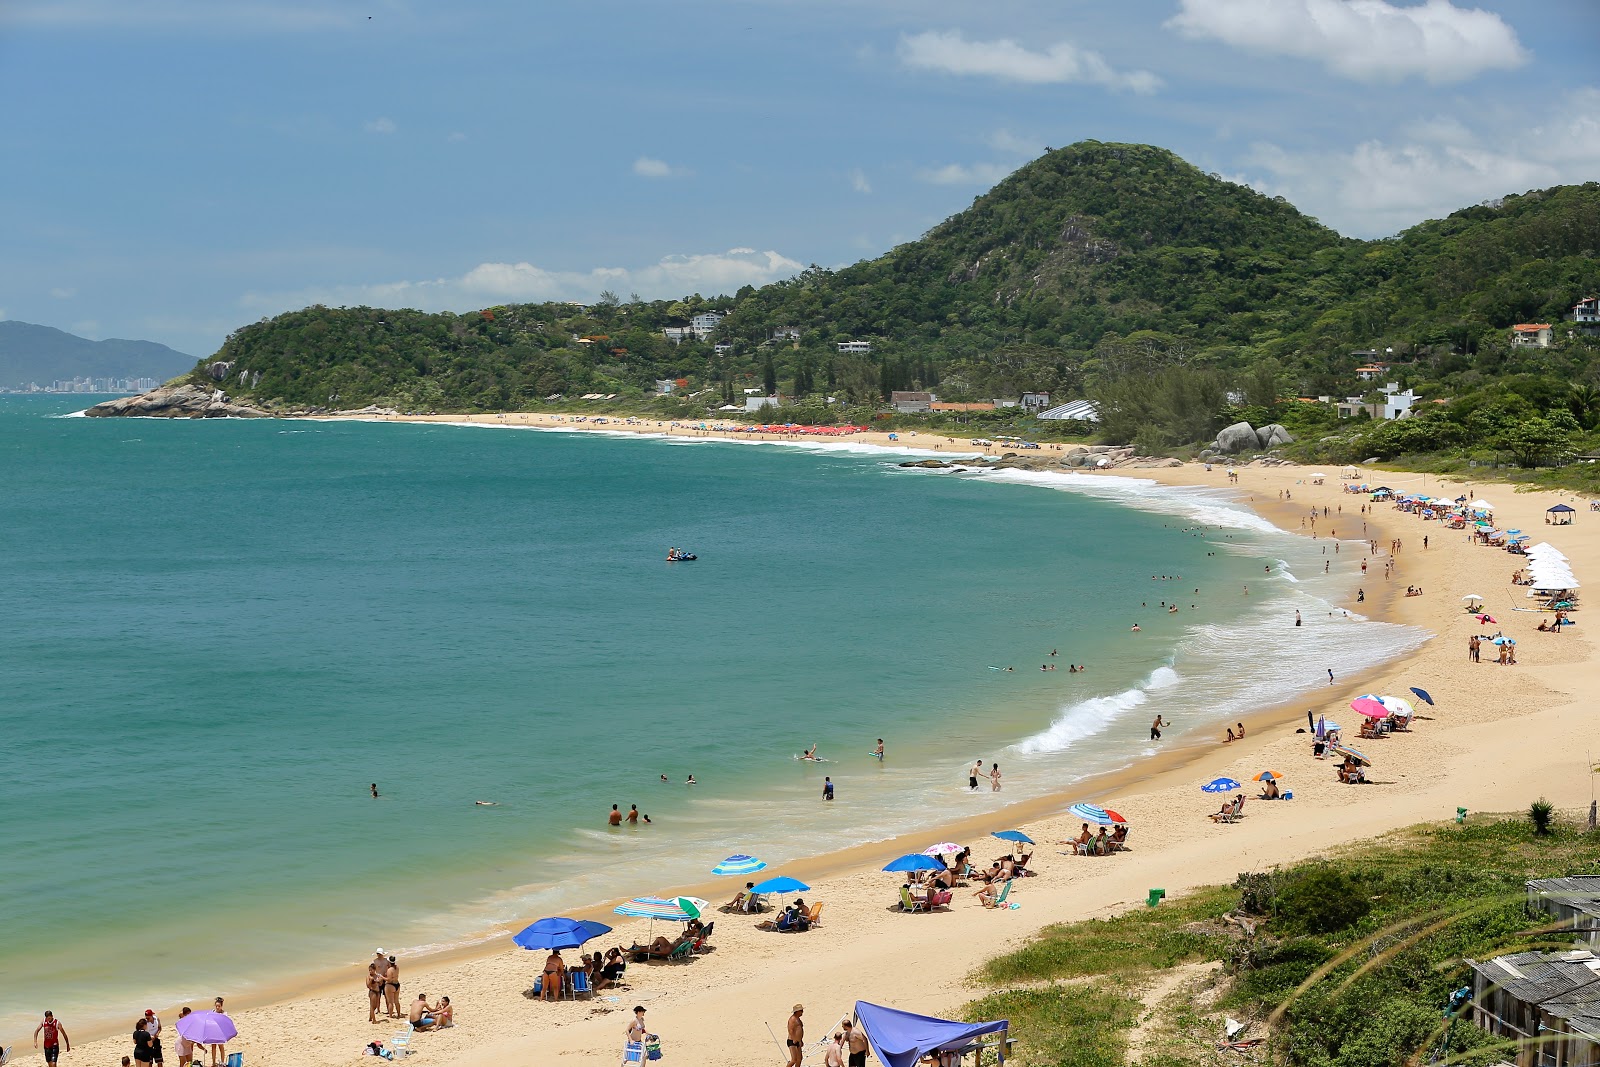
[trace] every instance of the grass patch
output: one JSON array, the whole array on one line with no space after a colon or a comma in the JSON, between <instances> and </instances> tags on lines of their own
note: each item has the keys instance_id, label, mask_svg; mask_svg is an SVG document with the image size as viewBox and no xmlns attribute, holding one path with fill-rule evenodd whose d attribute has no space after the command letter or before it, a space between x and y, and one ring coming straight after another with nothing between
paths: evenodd
<instances>
[{"instance_id":1,"label":"grass patch","mask_svg":"<svg viewBox=\"0 0 1600 1067\"><path fill-rule=\"evenodd\" d=\"M1023 948L987 962L977 974L981 982L996 985L1110 974L1121 974L1167 967L1198 960L1219 958L1229 939L1215 930L1206 928L1237 903L1238 893L1228 887L1212 887L1155 908L1141 908L1110 919L1053 925L1044 929L1038 939Z\"/></svg>"},{"instance_id":2,"label":"grass patch","mask_svg":"<svg viewBox=\"0 0 1600 1067\"><path fill-rule=\"evenodd\" d=\"M1572 933L1539 930L1551 920L1528 910L1524 882L1533 878L1600 873L1596 836L1556 821L1541 835L1526 814L1412 828L1289 867L1240 875L1234 886L1206 888L1152 909L1139 907L1114 918L1050 926L1031 944L988 962L974 977L989 986L1012 987L967 1005L967 1018L1011 1017L1025 1064L1122 1066L1132 1025L1155 1039L1141 1043L1138 1067L1198 1067L1219 1064L1222 1014L1258 1021L1251 1035L1272 1038L1257 1060L1285 1067L1398 1067L1437 1048L1444 1032L1443 1007L1452 990L1471 981L1465 958L1485 959L1509 951L1570 946ZM1166 968L1206 960L1223 961L1219 984L1161 998L1146 1011L1136 994L1156 982ZM1450 1031L1449 1052L1477 1063L1506 1057L1487 1034L1459 1020ZM1221 920L1229 911L1255 924L1253 932ZM1270 1035L1263 1023L1281 1011Z\"/></svg>"},{"instance_id":3,"label":"grass patch","mask_svg":"<svg viewBox=\"0 0 1600 1067\"><path fill-rule=\"evenodd\" d=\"M1111 985L1054 985L1046 987L995 993L966 1005L962 1016L970 1022L1004 1018L1010 1020L1010 1036L1017 1039L1016 1057L1007 1061L1025 1067L1125 1067L1129 1032L1138 1021L1142 1007L1140 1001Z\"/></svg>"}]
</instances>

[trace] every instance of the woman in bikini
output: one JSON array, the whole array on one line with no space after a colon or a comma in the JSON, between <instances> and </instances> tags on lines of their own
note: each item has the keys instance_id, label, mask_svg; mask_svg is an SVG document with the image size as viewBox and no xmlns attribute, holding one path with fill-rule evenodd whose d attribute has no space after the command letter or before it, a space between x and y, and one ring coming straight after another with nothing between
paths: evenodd
<instances>
[{"instance_id":1,"label":"woman in bikini","mask_svg":"<svg viewBox=\"0 0 1600 1067\"><path fill-rule=\"evenodd\" d=\"M376 1012L382 1000L384 981L378 972L376 963L369 963L365 984L369 1001L369 1023L377 1023Z\"/></svg>"}]
</instances>

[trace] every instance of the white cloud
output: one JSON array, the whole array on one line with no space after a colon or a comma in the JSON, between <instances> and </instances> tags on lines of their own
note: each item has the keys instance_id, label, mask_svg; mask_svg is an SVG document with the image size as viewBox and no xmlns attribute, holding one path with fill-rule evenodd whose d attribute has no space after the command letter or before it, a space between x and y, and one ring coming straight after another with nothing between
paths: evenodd
<instances>
[{"instance_id":1,"label":"white cloud","mask_svg":"<svg viewBox=\"0 0 1600 1067\"><path fill-rule=\"evenodd\" d=\"M866 175L859 167L851 171L850 176L851 184L854 191L863 194L870 194L872 191L872 187Z\"/></svg>"},{"instance_id":2,"label":"white cloud","mask_svg":"<svg viewBox=\"0 0 1600 1067\"><path fill-rule=\"evenodd\" d=\"M1514 30L1492 11L1457 7L1449 0L1431 0L1405 8L1380 0L1180 0L1181 10L1165 24L1192 39L1213 39L1254 52L1319 62L1338 75L1365 82L1394 82L1418 76L1432 83L1461 82L1487 70L1517 68L1529 59Z\"/></svg>"},{"instance_id":3,"label":"white cloud","mask_svg":"<svg viewBox=\"0 0 1600 1067\"><path fill-rule=\"evenodd\" d=\"M64 287L56 287L49 290L49 294L52 298L64 300L74 297L77 293L76 288Z\"/></svg>"},{"instance_id":4,"label":"white cloud","mask_svg":"<svg viewBox=\"0 0 1600 1067\"><path fill-rule=\"evenodd\" d=\"M369 133L385 135L395 133L398 128L396 123L388 117L379 117L367 122L364 126L364 130Z\"/></svg>"},{"instance_id":5,"label":"white cloud","mask_svg":"<svg viewBox=\"0 0 1600 1067\"><path fill-rule=\"evenodd\" d=\"M901 37L899 58L908 67L958 75L986 77L1029 84L1079 83L1149 94L1161 86L1161 80L1148 71L1116 71L1098 53L1080 48L1069 42L1061 41L1041 51L1032 51L1012 40L970 41L959 31L932 31Z\"/></svg>"},{"instance_id":6,"label":"white cloud","mask_svg":"<svg viewBox=\"0 0 1600 1067\"><path fill-rule=\"evenodd\" d=\"M468 141L468 134L458 131L453 131L447 136L446 140L451 143L461 143Z\"/></svg>"},{"instance_id":7,"label":"white cloud","mask_svg":"<svg viewBox=\"0 0 1600 1067\"><path fill-rule=\"evenodd\" d=\"M1600 170L1600 89L1590 88L1571 93L1547 111L1543 122L1513 115L1479 130L1447 118L1412 122L1393 140L1370 139L1347 150L1292 152L1273 144L1256 144L1246 166L1270 177L1250 183L1265 192L1281 194L1300 208L1347 234L1367 237L1388 235L1409 226L1488 199L1552 185L1588 181Z\"/></svg>"},{"instance_id":8,"label":"white cloud","mask_svg":"<svg viewBox=\"0 0 1600 1067\"><path fill-rule=\"evenodd\" d=\"M685 176L691 173L688 169L676 166L656 158L645 156L641 156L633 162L632 169L634 174L643 177L655 179Z\"/></svg>"},{"instance_id":9,"label":"white cloud","mask_svg":"<svg viewBox=\"0 0 1600 1067\"><path fill-rule=\"evenodd\" d=\"M917 175L920 180L933 184L958 185L993 186L1015 170L1015 166L998 163L978 163L967 165L951 163L941 167L922 170Z\"/></svg>"},{"instance_id":10,"label":"white cloud","mask_svg":"<svg viewBox=\"0 0 1600 1067\"><path fill-rule=\"evenodd\" d=\"M411 307L427 310L466 310L491 303L557 300L593 300L602 289L639 293L647 299L678 297L692 293L731 293L746 284L761 285L798 273L804 265L774 251L736 248L719 253L672 255L640 268L600 267L587 271L551 271L528 263L485 262L458 276L277 293L247 293L239 303L247 309L270 314L311 304Z\"/></svg>"}]
</instances>

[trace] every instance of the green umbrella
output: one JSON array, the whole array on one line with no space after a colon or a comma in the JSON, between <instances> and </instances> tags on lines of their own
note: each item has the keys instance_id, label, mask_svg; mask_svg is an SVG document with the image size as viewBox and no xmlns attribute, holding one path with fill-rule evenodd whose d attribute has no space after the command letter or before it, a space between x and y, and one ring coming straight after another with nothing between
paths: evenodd
<instances>
[{"instance_id":1,"label":"green umbrella","mask_svg":"<svg viewBox=\"0 0 1600 1067\"><path fill-rule=\"evenodd\" d=\"M680 909L691 918L697 919L701 917L701 912L700 907L693 898L685 897L679 897L674 901Z\"/></svg>"}]
</instances>

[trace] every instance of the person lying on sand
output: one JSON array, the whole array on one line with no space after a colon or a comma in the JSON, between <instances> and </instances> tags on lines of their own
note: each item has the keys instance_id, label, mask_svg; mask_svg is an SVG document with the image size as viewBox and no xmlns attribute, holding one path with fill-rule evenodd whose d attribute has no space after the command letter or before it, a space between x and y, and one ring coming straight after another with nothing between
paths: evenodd
<instances>
[{"instance_id":1,"label":"person lying on sand","mask_svg":"<svg viewBox=\"0 0 1600 1067\"><path fill-rule=\"evenodd\" d=\"M625 951L630 954L638 961L647 956L667 956L685 943L693 940L693 935L686 933L673 939L669 939L663 935L659 935L648 945L631 944Z\"/></svg>"}]
</instances>

